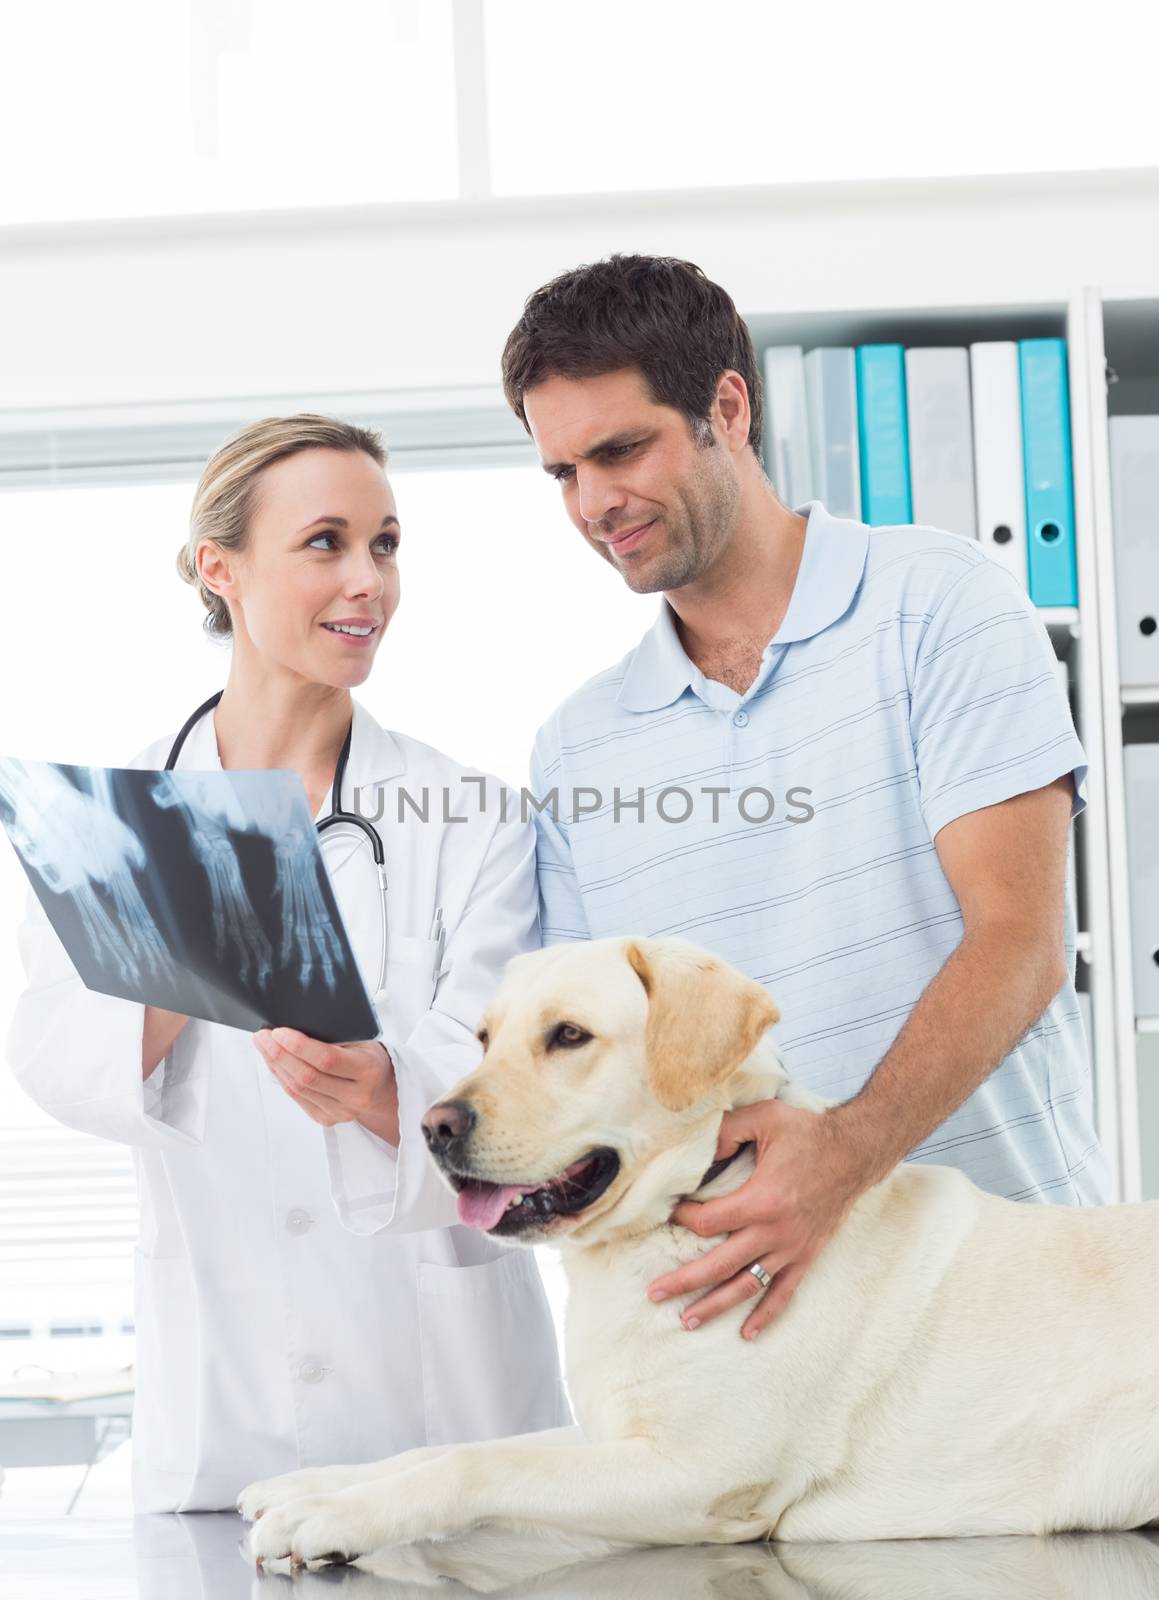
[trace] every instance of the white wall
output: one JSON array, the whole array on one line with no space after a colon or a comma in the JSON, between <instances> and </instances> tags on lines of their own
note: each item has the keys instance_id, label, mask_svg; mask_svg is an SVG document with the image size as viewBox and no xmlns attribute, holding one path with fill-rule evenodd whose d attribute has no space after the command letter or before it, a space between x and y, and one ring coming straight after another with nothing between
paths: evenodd
<instances>
[{"instance_id":1,"label":"white wall","mask_svg":"<svg viewBox=\"0 0 1159 1600\"><path fill-rule=\"evenodd\" d=\"M1 408L495 382L501 345L527 293L556 272L615 250L672 253L693 259L728 289L744 312L1063 300L1083 285L1134 287L1154 280L1159 250L1159 172L883 182L306 212L290 214L0 229Z\"/></svg>"}]
</instances>

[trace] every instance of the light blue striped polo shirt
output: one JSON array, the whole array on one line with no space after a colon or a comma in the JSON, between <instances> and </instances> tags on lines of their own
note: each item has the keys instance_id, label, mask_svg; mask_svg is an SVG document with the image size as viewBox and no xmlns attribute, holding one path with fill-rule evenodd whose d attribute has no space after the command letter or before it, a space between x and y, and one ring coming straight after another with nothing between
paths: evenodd
<instances>
[{"instance_id":1,"label":"light blue striped polo shirt","mask_svg":"<svg viewBox=\"0 0 1159 1600\"><path fill-rule=\"evenodd\" d=\"M704 676L683 651L668 604L634 651L571 695L539 731L532 760L532 789L539 799L559 794L537 818L541 915L546 942L627 935L677 935L713 950L767 987L782 1014L774 1033L791 1076L821 1095L844 1101L861 1087L964 932L960 909L935 853L934 836L950 820L1073 773L1076 816L1085 804L1086 760L1055 672L1050 641L1023 588L972 540L920 526L869 528L810 503L804 553L788 609L745 695ZM1109 1173L1094 1130L1091 1076L1074 983L1075 917L1069 890L1064 914L1068 979L1010 1056L910 1157L958 1167L985 1189L1016 1199L1098 1204L1110 1198Z\"/></svg>"}]
</instances>

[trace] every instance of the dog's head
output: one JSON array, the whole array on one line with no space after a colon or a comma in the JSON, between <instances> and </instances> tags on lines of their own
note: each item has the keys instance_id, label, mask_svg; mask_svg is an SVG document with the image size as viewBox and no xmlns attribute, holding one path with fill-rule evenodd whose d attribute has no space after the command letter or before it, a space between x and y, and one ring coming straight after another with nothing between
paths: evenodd
<instances>
[{"instance_id":1,"label":"dog's head","mask_svg":"<svg viewBox=\"0 0 1159 1600\"><path fill-rule=\"evenodd\" d=\"M461 1221L522 1244L582 1234L584 1242L648 1216L664 1198L692 1189L712 1157L720 1114L734 1103L730 1085L779 1013L764 988L702 949L675 939L612 939L553 947L513 959L478 1031L485 1052L482 1064L426 1113L422 1122L427 1144L444 1178L458 1192Z\"/></svg>"}]
</instances>

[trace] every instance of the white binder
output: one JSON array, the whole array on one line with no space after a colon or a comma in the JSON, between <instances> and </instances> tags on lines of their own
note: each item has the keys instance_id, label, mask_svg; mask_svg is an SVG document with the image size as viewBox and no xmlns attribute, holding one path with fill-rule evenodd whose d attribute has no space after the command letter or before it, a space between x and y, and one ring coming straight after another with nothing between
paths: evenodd
<instances>
[{"instance_id":1,"label":"white binder","mask_svg":"<svg viewBox=\"0 0 1159 1600\"><path fill-rule=\"evenodd\" d=\"M1153 416L1112 417L1109 422L1113 528L1121 684L1127 687L1159 686L1159 417Z\"/></svg>"},{"instance_id":2,"label":"white binder","mask_svg":"<svg viewBox=\"0 0 1159 1600\"><path fill-rule=\"evenodd\" d=\"M978 343L970 346L978 535L982 547L995 560L1013 573L1024 588L1028 588L1027 536L1018 346L1012 341Z\"/></svg>"},{"instance_id":3,"label":"white binder","mask_svg":"<svg viewBox=\"0 0 1159 1600\"><path fill-rule=\"evenodd\" d=\"M765 463L767 475L780 498L791 508L798 507L815 498L807 415L803 355L801 346L774 346L765 351Z\"/></svg>"},{"instance_id":4,"label":"white binder","mask_svg":"<svg viewBox=\"0 0 1159 1600\"><path fill-rule=\"evenodd\" d=\"M977 537L968 353L965 348L914 348L905 351L910 464L914 522L973 538Z\"/></svg>"},{"instance_id":5,"label":"white binder","mask_svg":"<svg viewBox=\"0 0 1159 1600\"><path fill-rule=\"evenodd\" d=\"M813 349L805 357L805 379L814 494L834 516L861 519L861 497L855 353L851 347Z\"/></svg>"},{"instance_id":6,"label":"white binder","mask_svg":"<svg viewBox=\"0 0 1159 1600\"><path fill-rule=\"evenodd\" d=\"M1131 946L1135 1015L1159 1018L1159 744L1127 744L1124 749L1132 940Z\"/></svg>"}]
</instances>

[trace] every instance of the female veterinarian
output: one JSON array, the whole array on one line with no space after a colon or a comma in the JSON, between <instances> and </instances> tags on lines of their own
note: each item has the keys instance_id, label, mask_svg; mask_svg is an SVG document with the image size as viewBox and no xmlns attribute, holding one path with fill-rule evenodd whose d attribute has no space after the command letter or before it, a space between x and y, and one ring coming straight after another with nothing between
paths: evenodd
<instances>
[{"instance_id":1,"label":"female veterinarian","mask_svg":"<svg viewBox=\"0 0 1159 1600\"><path fill-rule=\"evenodd\" d=\"M133 1475L137 1512L231 1508L244 1484L302 1466L377 1459L417 1445L478 1439L569 1423L549 1309L532 1257L456 1224L455 1196L438 1179L421 1137L421 1113L477 1061L473 1029L509 956L538 944L532 829L481 802L482 785L433 748L382 728L349 692L366 680L399 599L399 524L378 435L322 417L296 416L247 426L212 458L199 481L179 570L208 607L207 631L233 639L229 678L218 704L196 719L179 751L177 769L294 768L317 818L330 811L336 762L351 734L341 804L375 816L380 785L389 921L368 838L352 825L319 836L332 886L382 1028L378 1040L334 1047L285 1029L248 1033L86 990L32 895L19 939L30 985L19 1001L10 1041L11 1062L23 1087L61 1123L135 1146L141 1211L136 1283L138 1356ZM431 792L430 822L398 821L398 786ZM138 754L132 766L161 769L175 742L173 730ZM384 926L388 933L384 986L378 987Z\"/></svg>"}]
</instances>

